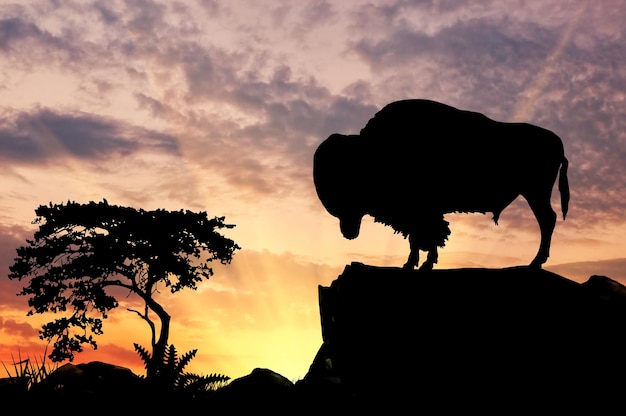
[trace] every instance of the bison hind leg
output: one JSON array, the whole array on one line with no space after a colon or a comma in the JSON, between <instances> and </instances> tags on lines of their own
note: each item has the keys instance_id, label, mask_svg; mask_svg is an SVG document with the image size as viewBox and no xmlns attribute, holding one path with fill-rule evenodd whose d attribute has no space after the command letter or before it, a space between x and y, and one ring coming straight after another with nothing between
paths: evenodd
<instances>
[{"instance_id":1,"label":"bison hind leg","mask_svg":"<svg viewBox=\"0 0 626 416\"><path fill-rule=\"evenodd\" d=\"M536 256L530 264L530 267L540 268L546 262L549 257L552 234L555 227L557 215L553 210L550 204L550 195L547 191L543 194L525 196L536 218L539 225L541 235L540 246Z\"/></svg>"}]
</instances>

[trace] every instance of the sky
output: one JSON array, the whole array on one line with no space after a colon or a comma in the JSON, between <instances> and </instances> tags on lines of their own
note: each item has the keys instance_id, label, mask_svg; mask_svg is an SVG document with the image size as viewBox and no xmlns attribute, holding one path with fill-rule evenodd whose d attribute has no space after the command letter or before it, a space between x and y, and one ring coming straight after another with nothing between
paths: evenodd
<instances>
[{"instance_id":1,"label":"sky","mask_svg":"<svg viewBox=\"0 0 626 416\"><path fill-rule=\"evenodd\" d=\"M320 204L312 182L312 157L317 145L332 133L356 134L379 109L395 100L422 97L484 114L495 120L533 123L553 131L562 139L569 162L570 208L566 221L559 215L546 268L579 283L600 274L626 284L626 53L626 1L443 1L373 0L369 1L209 0L159 1L0 0L0 362L9 363L19 355L42 359L47 343L38 339L38 328L51 316L27 316L27 299L16 295L25 283L5 278L17 251L36 230L34 209L41 204L108 200L110 204L152 209L206 211L211 216L223 216L236 227L222 232L241 246L230 265L214 265L215 275L196 290L172 294L162 291L159 300L173 317L170 341L181 352L199 350L186 370L201 374L220 373L236 379L258 367L269 368L294 381L303 378L322 342L317 287L330 285L351 261L380 266L402 266L409 252L407 240L366 216L358 239L343 239L337 221ZM539 246L539 229L525 201L521 197L503 212L496 227L489 214L446 214L452 232L435 268L526 266L533 258ZM74 362L105 361L145 373L132 343L149 346L149 328L138 316L126 311L127 299L105 322L97 350L80 353ZM558 193L555 189L552 206L560 213ZM407 183L407 189L419 194L419 183Z\"/></svg>"}]
</instances>

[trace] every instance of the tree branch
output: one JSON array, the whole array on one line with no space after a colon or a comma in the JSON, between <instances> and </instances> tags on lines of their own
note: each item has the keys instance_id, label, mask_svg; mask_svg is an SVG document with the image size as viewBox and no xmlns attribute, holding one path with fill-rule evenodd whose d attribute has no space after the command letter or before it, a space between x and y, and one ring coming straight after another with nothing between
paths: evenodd
<instances>
[{"instance_id":1,"label":"tree branch","mask_svg":"<svg viewBox=\"0 0 626 416\"><path fill-rule=\"evenodd\" d=\"M148 313L149 309L146 303L145 309L145 313L143 315L140 311L132 309L126 309L130 312L134 312L144 320L145 320L150 327L151 331L151 344L153 348L156 343L156 328L154 322L149 318Z\"/></svg>"}]
</instances>

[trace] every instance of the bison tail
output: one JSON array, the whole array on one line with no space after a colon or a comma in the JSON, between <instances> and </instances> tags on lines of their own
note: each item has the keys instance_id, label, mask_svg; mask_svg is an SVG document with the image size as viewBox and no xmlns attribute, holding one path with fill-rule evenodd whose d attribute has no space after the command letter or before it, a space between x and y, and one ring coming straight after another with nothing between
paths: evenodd
<instances>
[{"instance_id":1,"label":"bison tail","mask_svg":"<svg viewBox=\"0 0 626 416\"><path fill-rule=\"evenodd\" d=\"M568 211L570 195L569 184L567 174L568 165L568 161L564 156L563 158L559 174L559 182L558 187L561 197L561 206L564 220L566 216Z\"/></svg>"}]
</instances>

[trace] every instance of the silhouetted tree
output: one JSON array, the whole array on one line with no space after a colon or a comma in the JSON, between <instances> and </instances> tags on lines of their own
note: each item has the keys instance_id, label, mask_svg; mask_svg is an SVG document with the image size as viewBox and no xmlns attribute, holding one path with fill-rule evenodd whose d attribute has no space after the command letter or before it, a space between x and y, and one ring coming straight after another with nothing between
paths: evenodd
<instances>
[{"instance_id":1,"label":"silhouetted tree","mask_svg":"<svg viewBox=\"0 0 626 416\"><path fill-rule=\"evenodd\" d=\"M95 349L97 345L93 335L102 335L102 324L108 312L120 305L114 295L107 292L107 288L122 288L142 299L145 304L143 311L129 309L148 323L152 332L152 364L147 366L147 377L158 374L168 343L170 316L154 298L159 286L165 285L173 293L185 288L196 289L199 282L212 276L211 261L218 260L223 264L229 263L238 245L216 230L235 227L224 223L224 217L208 218L206 212L156 210L152 211L112 205L105 200L98 203L79 204L74 202L39 207L35 210L37 217L33 223L40 225L32 240L27 240L27 245L17 249L18 256L10 269L9 279L28 279L28 283L18 295L29 296L30 315L48 312L59 313L70 311L65 316L43 325L39 337L48 341L55 340L50 359L56 362L74 358L74 353L83 351L82 344L89 344ZM155 322L149 317L149 312L155 313L161 323L157 338Z\"/></svg>"}]
</instances>

